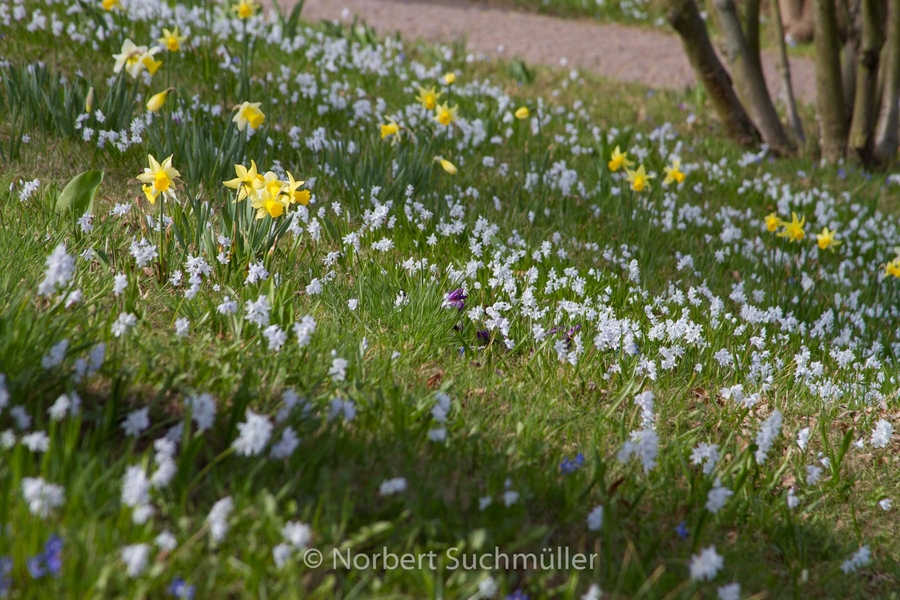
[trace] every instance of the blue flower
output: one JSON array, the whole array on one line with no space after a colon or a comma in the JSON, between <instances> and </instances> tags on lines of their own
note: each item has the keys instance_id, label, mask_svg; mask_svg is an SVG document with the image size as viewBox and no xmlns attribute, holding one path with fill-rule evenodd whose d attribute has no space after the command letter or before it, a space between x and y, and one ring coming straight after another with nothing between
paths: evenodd
<instances>
[{"instance_id":1,"label":"blue flower","mask_svg":"<svg viewBox=\"0 0 900 600\"><path fill-rule=\"evenodd\" d=\"M53 576L58 577L60 574L62 566L62 554L63 542L61 538L54 534L48 540L45 544L43 558L46 568Z\"/></svg>"},{"instance_id":2,"label":"blue flower","mask_svg":"<svg viewBox=\"0 0 900 600\"><path fill-rule=\"evenodd\" d=\"M27 568L30 575L33 579L39 579L45 576L47 572L43 564L43 554L39 554L30 558L26 562Z\"/></svg>"},{"instance_id":3,"label":"blue flower","mask_svg":"<svg viewBox=\"0 0 900 600\"><path fill-rule=\"evenodd\" d=\"M196 587L192 585L188 585L182 577L175 577L167 590L172 596L185 600L192 600L196 591Z\"/></svg>"},{"instance_id":4,"label":"blue flower","mask_svg":"<svg viewBox=\"0 0 900 600\"><path fill-rule=\"evenodd\" d=\"M528 600L529 596L520 590L516 590L516 591L506 597L506 600Z\"/></svg>"},{"instance_id":5,"label":"blue flower","mask_svg":"<svg viewBox=\"0 0 900 600\"><path fill-rule=\"evenodd\" d=\"M578 453L573 460L566 457L560 465L561 472L567 475L574 472L585 463L585 459L583 453Z\"/></svg>"},{"instance_id":6,"label":"blue flower","mask_svg":"<svg viewBox=\"0 0 900 600\"><path fill-rule=\"evenodd\" d=\"M677 527L675 531L679 538L683 540L687 538L689 534L689 532L687 527L685 521L681 521Z\"/></svg>"},{"instance_id":7,"label":"blue flower","mask_svg":"<svg viewBox=\"0 0 900 600\"><path fill-rule=\"evenodd\" d=\"M10 576L13 565L13 560L9 557L0 557L0 598L3 598L7 596L12 585L12 579Z\"/></svg>"}]
</instances>

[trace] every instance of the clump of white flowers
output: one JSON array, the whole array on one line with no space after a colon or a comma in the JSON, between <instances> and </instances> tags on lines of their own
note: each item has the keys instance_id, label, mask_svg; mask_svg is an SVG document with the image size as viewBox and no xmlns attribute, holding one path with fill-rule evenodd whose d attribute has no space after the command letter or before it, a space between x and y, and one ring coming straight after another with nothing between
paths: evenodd
<instances>
[{"instance_id":1,"label":"clump of white flowers","mask_svg":"<svg viewBox=\"0 0 900 600\"><path fill-rule=\"evenodd\" d=\"M21 486L23 497L28 504L29 510L33 515L43 518L49 517L51 513L63 505L65 498L65 491L62 486L48 482L41 478L26 477L22 479Z\"/></svg>"},{"instance_id":2,"label":"clump of white flowers","mask_svg":"<svg viewBox=\"0 0 900 600\"><path fill-rule=\"evenodd\" d=\"M758 464L764 463L771 448L780 432L782 421L782 414L777 408L761 426L756 438L757 449L755 453L755 459Z\"/></svg>"}]
</instances>

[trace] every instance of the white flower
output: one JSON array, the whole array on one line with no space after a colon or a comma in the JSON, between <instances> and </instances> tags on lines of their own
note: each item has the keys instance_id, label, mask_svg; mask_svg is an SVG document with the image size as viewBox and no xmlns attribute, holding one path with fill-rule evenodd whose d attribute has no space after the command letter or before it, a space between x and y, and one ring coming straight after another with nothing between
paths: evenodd
<instances>
[{"instance_id":1,"label":"white flower","mask_svg":"<svg viewBox=\"0 0 900 600\"><path fill-rule=\"evenodd\" d=\"M309 345L312 336L316 330L317 324L314 318L310 315L306 315L293 325L293 330L296 336L299 347L303 348Z\"/></svg>"},{"instance_id":2,"label":"white flower","mask_svg":"<svg viewBox=\"0 0 900 600\"><path fill-rule=\"evenodd\" d=\"M321 281L317 278L315 278L305 287L306 294L311 296L320 294L323 290L323 286Z\"/></svg>"},{"instance_id":3,"label":"white flower","mask_svg":"<svg viewBox=\"0 0 900 600\"><path fill-rule=\"evenodd\" d=\"M719 570L723 568L724 564L724 560L722 556L718 555L714 545L704 549L698 554L691 557L690 568L690 579L696 581L702 581L711 580L715 578Z\"/></svg>"},{"instance_id":4,"label":"white flower","mask_svg":"<svg viewBox=\"0 0 900 600\"><path fill-rule=\"evenodd\" d=\"M114 276L114 283L113 287L114 295L117 297L121 295L124 292L128 285L128 276L121 272Z\"/></svg>"},{"instance_id":5,"label":"white flower","mask_svg":"<svg viewBox=\"0 0 900 600\"><path fill-rule=\"evenodd\" d=\"M815 485L818 481L823 473L823 469L815 465L808 465L806 468L806 483L809 485Z\"/></svg>"},{"instance_id":6,"label":"white flower","mask_svg":"<svg viewBox=\"0 0 900 600\"><path fill-rule=\"evenodd\" d=\"M217 543L221 541L228 532L228 524L227 520L229 515L233 509L233 499L229 496L216 502L213 506L207 518L207 523L209 524L210 532L213 542Z\"/></svg>"},{"instance_id":7,"label":"white flower","mask_svg":"<svg viewBox=\"0 0 900 600\"><path fill-rule=\"evenodd\" d=\"M892 506L892 501L890 498L886 498L881 500L878 502L879 507L886 512L891 510Z\"/></svg>"},{"instance_id":8,"label":"white flower","mask_svg":"<svg viewBox=\"0 0 900 600\"><path fill-rule=\"evenodd\" d=\"M129 414L121 426L127 436L132 437L137 437L150 426L149 413L149 407L145 407L134 411Z\"/></svg>"},{"instance_id":9,"label":"white flower","mask_svg":"<svg viewBox=\"0 0 900 600\"><path fill-rule=\"evenodd\" d=\"M235 314L238 310L238 306L236 302L232 300L227 296L225 296L222 303L217 306L217 313L225 315Z\"/></svg>"},{"instance_id":10,"label":"white flower","mask_svg":"<svg viewBox=\"0 0 900 600\"><path fill-rule=\"evenodd\" d=\"M265 268L262 261L258 261L257 263L251 263L248 268L248 274L244 281L244 286L258 283L260 281L264 281L269 277L269 273Z\"/></svg>"},{"instance_id":11,"label":"white flower","mask_svg":"<svg viewBox=\"0 0 900 600\"><path fill-rule=\"evenodd\" d=\"M142 467L132 465L127 468L123 479L121 500L124 505L131 507L136 507L148 504L149 500L150 482L147 477L146 473Z\"/></svg>"},{"instance_id":12,"label":"white flower","mask_svg":"<svg viewBox=\"0 0 900 600\"><path fill-rule=\"evenodd\" d=\"M312 530L310 526L301 522L288 522L282 529L282 534L287 541L296 549L303 549L307 548L312 538Z\"/></svg>"},{"instance_id":13,"label":"white flower","mask_svg":"<svg viewBox=\"0 0 900 600\"><path fill-rule=\"evenodd\" d=\"M889 444L894 431L892 424L882 418L877 422L871 437L871 442L875 448L885 448Z\"/></svg>"},{"instance_id":14,"label":"white flower","mask_svg":"<svg viewBox=\"0 0 900 600\"><path fill-rule=\"evenodd\" d=\"M30 416L23 406L15 406L10 409L10 415L16 423L16 427L20 430L26 430L31 427L32 420Z\"/></svg>"},{"instance_id":15,"label":"white flower","mask_svg":"<svg viewBox=\"0 0 900 600\"><path fill-rule=\"evenodd\" d=\"M795 509L799 504L800 500L796 497L794 487L789 488L786 499L787 504L789 509Z\"/></svg>"},{"instance_id":16,"label":"white flower","mask_svg":"<svg viewBox=\"0 0 900 600\"><path fill-rule=\"evenodd\" d=\"M166 529L154 539L154 543L160 550L167 551L174 550L177 546L177 541L174 535Z\"/></svg>"},{"instance_id":17,"label":"white flower","mask_svg":"<svg viewBox=\"0 0 900 600\"><path fill-rule=\"evenodd\" d=\"M216 414L216 405L215 400L211 394L207 393L202 393L198 395L192 395L185 398L185 406L190 409L192 419L196 424L199 432L203 432L212 428Z\"/></svg>"},{"instance_id":18,"label":"white flower","mask_svg":"<svg viewBox=\"0 0 900 600\"><path fill-rule=\"evenodd\" d=\"M28 503L30 512L34 515L44 518L48 516L64 503L65 492L63 487L58 485L46 482L43 478L38 478L26 477L22 479L21 486L24 499Z\"/></svg>"},{"instance_id":19,"label":"white flower","mask_svg":"<svg viewBox=\"0 0 900 600\"><path fill-rule=\"evenodd\" d=\"M65 288L70 282L74 274L75 264L75 260L73 256L67 254L65 244L59 243L46 261L46 269L44 278L38 287L38 293L42 295L49 295L53 293L58 289Z\"/></svg>"},{"instance_id":20,"label":"white flower","mask_svg":"<svg viewBox=\"0 0 900 600\"><path fill-rule=\"evenodd\" d=\"M231 444L238 453L244 456L255 456L261 453L270 439L273 428L272 424L266 416L255 413L247 408L246 415L246 421L237 425L241 435Z\"/></svg>"},{"instance_id":21,"label":"white flower","mask_svg":"<svg viewBox=\"0 0 900 600\"><path fill-rule=\"evenodd\" d=\"M52 369L60 365L65 358L69 343L69 339L64 339L53 346L52 346L46 355L41 359L41 366L46 370Z\"/></svg>"},{"instance_id":22,"label":"white flower","mask_svg":"<svg viewBox=\"0 0 900 600\"><path fill-rule=\"evenodd\" d=\"M273 558L276 564L279 569L283 568L294 551L289 544L281 543L273 547Z\"/></svg>"},{"instance_id":23,"label":"white flower","mask_svg":"<svg viewBox=\"0 0 900 600\"><path fill-rule=\"evenodd\" d=\"M718 588L717 589L718 600L740 600L740 583L732 583Z\"/></svg>"},{"instance_id":24,"label":"white flower","mask_svg":"<svg viewBox=\"0 0 900 600\"><path fill-rule=\"evenodd\" d=\"M190 326L190 321L186 318L178 318L175 323L175 332L176 336L180 337L184 337L188 335Z\"/></svg>"},{"instance_id":25,"label":"white flower","mask_svg":"<svg viewBox=\"0 0 900 600\"><path fill-rule=\"evenodd\" d=\"M339 357L333 357L332 365L328 373L334 383L339 383L344 381L346 377L346 370L349 364L347 360Z\"/></svg>"},{"instance_id":26,"label":"white flower","mask_svg":"<svg viewBox=\"0 0 900 600\"><path fill-rule=\"evenodd\" d=\"M626 441L622 448L618 453L617 457L620 462L626 462L633 456L637 456L643 464L645 473L647 473L655 467L658 450L658 437L655 431L647 429L631 431L630 440Z\"/></svg>"},{"instance_id":27,"label":"white flower","mask_svg":"<svg viewBox=\"0 0 900 600\"><path fill-rule=\"evenodd\" d=\"M21 437L21 443L31 451L33 452L44 453L49 450L50 440L49 436L43 431L37 431Z\"/></svg>"},{"instance_id":28,"label":"white flower","mask_svg":"<svg viewBox=\"0 0 900 600\"><path fill-rule=\"evenodd\" d=\"M132 522L137 525L144 525L155 512L155 510L153 506L149 504L143 504L145 505L140 505L134 508L132 515Z\"/></svg>"},{"instance_id":29,"label":"white flower","mask_svg":"<svg viewBox=\"0 0 900 600\"><path fill-rule=\"evenodd\" d=\"M801 450L805 450L808 444L809 439L810 435L810 428L808 427L799 431L797 437L796 443Z\"/></svg>"},{"instance_id":30,"label":"white flower","mask_svg":"<svg viewBox=\"0 0 900 600\"><path fill-rule=\"evenodd\" d=\"M272 446L270 453L270 457L277 460L290 457L299 445L300 440L292 428L287 427L282 434L281 440Z\"/></svg>"},{"instance_id":31,"label":"white flower","mask_svg":"<svg viewBox=\"0 0 900 600\"><path fill-rule=\"evenodd\" d=\"M714 486L708 493L707 501L705 505L706 509L712 513L716 513L723 507L726 502L735 492L721 486L721 481L717 478L714 483Z\"/></svg>"},{"instance_id":32,"label":"white flower","mask_svg":"<svg viewBox=\"0 0 900 600\"><path fill-rule=\"evenodd\" d=\"M712 444L700 443L692 450L691 460L692 464L696 465L703 464L703 473L708 476L715 468L720 458L717 444Z\"/></svg>"},{"instance_id":33,"label":"white flower","mask_svg":"<svg viewBox=\"0 0 900 600\"><path fill-rule=\"evenodd\" d=\"M263 335L267 340L269 350L278 353L287 339L287 333L277 325L271 325L263 331Z\"/></svg>"},{"instance_id":34,"label":"white flower","mask_svg":"<svg viewBox=\"0 0 900 600\"><path fill-rule=\"evenodd\" d=\"M851 573L867 565L871 562L871 552L867 545L862 547L841 565L841 570L846 574Z\"/></svg>"},{"instance_id":35,"label":"white flower","mask_svg":"<svg viewBox=\"0 0 900 600\"><path fill-rule=\"evenodd\" d=\"M587 526L590 531L598 531L602 528L604 512L604 508L602 505L598 505L588 514L587 521Z\"/></svg>"},{"instance_id":36,"label":"white flower","mask_svg":"<svg viewBox=\"0 0 900 600\"><path fill-rule=\"evenodd\" d=\"M349 310L354 311L357 309L359 303L357 299L353 298L348 300L348 306Z\"/></svg>"},{"instance_id":37,"label":"white flower","mask_svg":"<svg viewBox=\"0 0 900 600\"><path fill-rule=\"evenodd\" d=\"M406 490L407 484L405 478L399 477L387 480L386 480L381 483L379 490L380 495L385 496L392 495Z\"/></svg>"},{"instance_id":38,"label":"white flower","mask_svg":"<svg viewBox=\"0 0 900 600\"><path fill-rule=\"evenodd\" d=\"M765 462L767 455L780 431L782 423L782 414L776 409L767 420L763 422L761 428L756 437L756 443L758 448L755 454L755 459L758 464Z\"/></svg>"},{"instance_id":39,"label":"white flower","mask_svg":"<svg viewBox=\"0 0 900 600\"><path fill-rule=\"evenodd\" d=\"M147 240L143 238L138 242L133 240L130 246L130 254L134 257L138 268L142 268L159 256L156 248Z\"/></svg>"},{"instance_id":40,"label":"white flower","mask_svg":"<svg viewBox=\"0 0 900 600\"><path fill-rule=\"evenodd\" d=\"M502 498L505 506L509 507L518 502L520 497L519 492L512 490L508 490L503 493Z\"/></svg>"},{"instance_id":41,"label":"white flower","mask_svg":"<svg viewBox=\"0 0 900 600\"><path fill-rule=\"evenodd\" d=\"M145 570L150 548L149 544L136 544L124 547L121 553L123 561L126 563L126 572L129 577L133 578L138 576Z\"/></svg>"},{"instance_id":42,"label":"white flower","mask_svg":"<svg viewBox=\"0 0 900 600\"><path fill-rule=\"evenodd\" d=\"M269 312L270 308L266 296L260 295L256 302L247 301L245 305L246 314L245 319L255 324L262 329L269 325Z\"/></svg>"},{"instance_id":43,"label":"white flower","mask_svg":"<svg viewBox=\"0 0 900 600\"><path fill-rule=\"evenodd\" d=\"M478 593L481 598L491 598L495 596L499 590L498 586L492 576L488 576L479 582L478 587Z\"/></svg>"},{"instance_id":44,"label":"white flower","mask_svg":"<svg viewBox=\"0 0 900 600\"><path fill-rule=\"evenodd\" d=\"M441 427L442 428L431 429L427 432L427 436L430 441L438 443L445 441L447 436L447 432L445 428Z\"/></svg>"},{"instance_id":45,"label":"white flower","mask_svg":"<svg viewBox=\"0 0 900 600\"><path fill-rule=\"evenodd\" d=\"M5 409L9 402L10 396L6 383L6 375L0 372L0 411Z\"/></svg>"},{"instance_id":46,"label":"white flower","mask_svg":"<svg viewBox=\"0 0 900 600\"><path fill-rule=\"evenodd\" d=\"M66 417L72 405L70 398L67 394L61 394L47 412L48 413L52 421L60 421Z\"/></svg>"},{"instance_id":47,"label":"white flower","mask_svg":"<svg viewBox=\"0 0 900 600\"><path fill-rule=\"evenodd\" d=\"M586 593L581 596L581 600L598 600L602 597L603 593L600 587L596 584L592 584L586 592Z\"/></svg>"},{"instance_id":48,"label":"white flower","mask_svg":"<svg viewBox=\"0 0 900 600\"><path fill-rule=\"evenodd\" d=\"M121 313L113 324L111 330L115 337L119 337L126 333L130 329L137 325L137 319L135 315L131 313Z\"/></svg>"},{"instance_id":49,"label":"white flower","mask_svg":"<svg viewBox=\"0 0 900 600\"><path fill-rule=\"evenodd\" d=\"M327 418L329 422L341 414L346 422L352 421L356 414L355 404L351 401L340 398L334 398L331 402L327 414Z\"/></svg>"}]
</instances>

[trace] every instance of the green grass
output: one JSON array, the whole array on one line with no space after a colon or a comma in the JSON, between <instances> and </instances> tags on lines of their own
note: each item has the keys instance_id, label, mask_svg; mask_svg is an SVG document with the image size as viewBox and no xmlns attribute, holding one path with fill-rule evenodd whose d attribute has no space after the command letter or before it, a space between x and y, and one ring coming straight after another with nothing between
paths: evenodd
<instances>
[{"instance_id":1,"label":"green grass","mask_svg":"<svg viewBox=\"0 0 900 600\"><path fill-rule=\"evenodd\" d=\"M898 239L895 190L882 176L813 165L803 160L752 160L721 137L700 93L661 93L538 68L527 79L515 65L467 63L460 48L408 47L378 39L367 29L298 25L298 51L285 52L278 40L256 42L250 64L242 41L207 4L194 16L113 20L113 33L97 40L101 8L67 17L64 6L44 7L97 43L49 45L46 31L25 31L36 4L26 3L28 17L4 31L0 129L4 166L0 182L0 368L11 397L0 418L17 442L0 450L0 555L13 558L9 598L164 597L176 576L196 587L196 598L473 598L490 575L504 597L518 590L534 598L578 598L596 583L608 598L715 598L717 587L739 581L745 597L897 597L898 521L877 502L898 496L897 436L883 449L869 442L879 418L897 424L898 280L880 277ZM312 184L314 199L294 232L266 235L291 217L258 220L219 183L253 159L263 172L278 165ZM138 523L121 492L128 467L142 467L150 477L165 460L153 442L192 417L185 398L211 393L218 409L209 431L187 426L178 434L172 482L148 492L153 515ZM280 568L273 555L289 521L310 525L309 547L326 554L437 553L436 569L309 568L300 549ZM150 84L123 76L108 82L123 36L145 45L159 36L156 27L191 26L191 40L204 40L213 21L219 36L169 56ZM532 552L561 547L598 556L593 570L517 568L452 569L446 553ZM54 208L60 190L77 172L103 169L89 233ZM637 394L653 391L659 452L653 468L617 458L631 431L643 428ZM148 205L137 181L149 154L172 158L181 175L174 200ZM125 150L97 146L98 130L144 118L146 98L170 85L179 90ZM416 85L434 86L448 69L460 77L444 98L459 106L460 120L446 133L415 102ZM606 161L617 144L657 175L649 192L633 193ZM273 440L255 457L240 456L233 447L249 409L270 419ZM76 263L66 292L39 295L47 258L61 242ZM40 519L22 496L26 476L63 486L65 502ZM794 210L809 220L803 242L791 243L762 229L764 215ZM60 576L32 579L26 564L54 533L63 541ZM244 308L262 295L288 340L276 353ZM243 100L260 101L267 120L252 136L234 130L229 111ZM690 557L714 544L725 565L711 583L690 580ZM765 462L756 465L757 431L777 407L785 420ZM206 515L224 496L233 499L226 535L215 542ZM722 458L709 476L689 460L697 443L718 443ZM203 256L210 268L194 298L186 298L188 259ZM129 577L121 551L148 543L147 568ZM47 412L62 393L81 397L81 409L53 422ZM671 152L680 156L688 179L678 188L661 184ZM715 515L703 507L716 478L734 494ZM833 253L815 251L814 232L837 227L842 244ZM121 426L130 413L149 407L149 427L134 439ZM738 384L760 397L751 409L725 398L719 390ZM301 441L287 459L268 455L288 426ZM140 268L128 248L145 237L161 257ZM79 379L81 361L101 342L106 358L97 372ZM291 327L308 314L318 323L308 346L300 347ZM872 550L872 562L846 575L841 565L864 544ZM399 143L380 139L378 126L391 115L403 126ZM32 453L21 441L31 431L46 431L50 449ZM44 369L41 360L63 339L70 341L61 364ZM219 68L218 46L243 59L232 74ZM465 312L443 306L449 291L467 288ZM112 326L124 312L135 315L136 326L117 338ZM264 281L247 284L248 266L261 260L270 274ZM519 105L544 114L542 124L510 117ZM95 87L95 112L76 128L90 86ZM277 419L289 388L306 402ZM219 263L220 234L233 239L230 264ZM433 413L440 391L452 400L444 423ZM806 468L830 459L817 484L806 483ZM754 317L750 306L783 311L767 324ZM401 476L407 489L383 496L381 484ZM172 217L163 239L146 218ZM153 545L164 530L178 541L171 551ZM567 475L560 465L581 452L585 463ZM589 530L588 514L603 505L602 528ZM27 431L18 429L12 406L32 416ZM442 170L433 157L444 156L460 169L455 177ZM25 181L42 182L27 201L18 200ZM225 295L238 303L237 315L219 313ZM354 403L352 419L332 414L347 401ZM805 426L811 434L805 451L793 441ZM81 289L82 300L66 308L65 293ZM187 337L174 333L179 318L190 321ZM348 361L343 380L333 368L336 357ZM797 373L806 347L811 375ZM118 273L128 276L121 295L113 292ZM670 370L661 364L670 350L679 355ZM125 201L133 205L120 217L109 211ZM791 485L800 504L786 506ZM441 426L446 440L429 439Z\"/></svg>"}]
</instances>

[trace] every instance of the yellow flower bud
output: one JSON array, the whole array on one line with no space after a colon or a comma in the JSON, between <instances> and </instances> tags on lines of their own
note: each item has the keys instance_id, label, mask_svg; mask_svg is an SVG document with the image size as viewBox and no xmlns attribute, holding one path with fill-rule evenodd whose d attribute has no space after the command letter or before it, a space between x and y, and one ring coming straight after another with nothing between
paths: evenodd
<instances>
[{"instance_id":1,"label":"yellow flower bud","mask_svg":"<svg viewBox=\"0 0 900 600\"><path fill-rule=\"evenodd\" d=\"M439 162L444 171L451 175L457 175L458 171L457 167L449 161L439 156L434 158L435 162Z\"/></svg>"},{"instance_id":2,"label":"yellow flower bud","mask_svg":"<svg viewBox=\"0 0 900 600\"><path fill-rule=\"evenodd\" d=\"M89 89L85 102L85 112L88 113L92 112L94 101L94 89L92 85Z\"/></svg>"},{"instance_id":3,"label":"yellow flower bud","mask_svg":"<svg viewBox=\"0 0 900 600\"><path fill-rule=\"evenodd\" d=\"M167 95L170 89L166 89L152 96L148 101L146 105L147 110L151 112L155 113L162 109L167 99Z\"/></svg>"},{"instance_id":4,"label":"yellow flower bud","mask_svg":"<svg viewBox=\"0 0 900 600\"><path fill-rule=\"evenodd\" d=\"M524 106L517 109L514 114L516 118L522 120L526 119L530 116L530 112L528 108Z\"/></svg>"},{"instance_id":5,"label":"yellow flower bud","mask_svg":"<svg viewBox=\"0 0 900 600\"><path fill-rule=\"evenodd\" d=\"M456 74L452 72L449 72L444 75L444 80L447 85L452 85L456 80Z\"/></svg>"}]
</instances>

